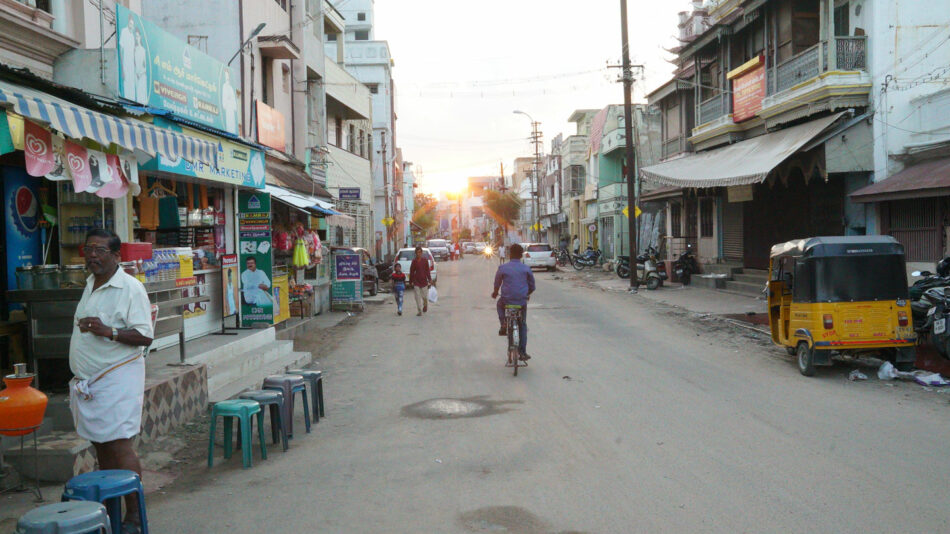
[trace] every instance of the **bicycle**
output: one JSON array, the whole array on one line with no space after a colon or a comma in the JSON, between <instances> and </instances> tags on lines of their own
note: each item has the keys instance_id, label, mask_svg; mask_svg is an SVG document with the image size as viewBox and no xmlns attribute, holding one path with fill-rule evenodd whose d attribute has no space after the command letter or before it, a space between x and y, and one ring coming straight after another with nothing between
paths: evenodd
<instances>
[{"instance_id":1,"label":"bicycle","mask_svg":"<svg viewBox=\"0 0 950 534\"><path fill-rule=\"evenodd\" d=\"M528 365L527 361L522 360L519 349L521 330L521 326L524 322L524 306L520 305L505 304L505 319L508 343L507 360L506 367L513 367L513 375L517 376L519 367L525 367Z\"/></svg>"},{"instance_id":2,"label":"bicycle","mask_svg":"<svg viewBox=\"0 0 950 534\"><path fill-rule=\"evenodd\" d=\"M571 254L567 249L563 248L559 248L556 252L557 264L562 267L564 267L571 264Z\"/></svg>"}]
</instances>

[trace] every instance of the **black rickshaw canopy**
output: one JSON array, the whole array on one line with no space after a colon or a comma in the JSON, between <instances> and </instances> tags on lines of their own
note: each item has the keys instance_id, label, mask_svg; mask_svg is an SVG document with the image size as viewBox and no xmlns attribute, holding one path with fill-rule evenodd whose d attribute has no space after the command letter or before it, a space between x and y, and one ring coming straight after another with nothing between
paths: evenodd
<instances>
[{"instance_id":1,"label":"black rickshaw canopy","mask_svg":"<svg viewBox=\"0 0 950 534\"><path fill-rule=\"evenodd\" d=\"M835 236L815 237L790 241L785 243L774 245L771 250L771 258L787 256L798 257L840 257L864 255L904 255L904 247L893 236L879 235L870 236Z\"/></svg>"}]
</instances>

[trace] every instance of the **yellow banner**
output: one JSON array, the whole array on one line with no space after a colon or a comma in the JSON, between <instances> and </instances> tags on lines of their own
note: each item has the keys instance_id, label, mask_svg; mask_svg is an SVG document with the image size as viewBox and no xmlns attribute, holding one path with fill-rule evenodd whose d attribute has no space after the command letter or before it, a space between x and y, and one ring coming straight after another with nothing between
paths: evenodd
<instances>
[{"instance_id":1,"label":"yellow banner","mask_svg":"<svg viewBox=\"0 0 950 534\"><path fill-rule=\"evenodd\" d=\"M273 285L273 293L275 304L274 308L275 312L274 320L274 324L278 324L290 318L289 279L288 275L274 276Z\"/></svg>"}]
</instances>

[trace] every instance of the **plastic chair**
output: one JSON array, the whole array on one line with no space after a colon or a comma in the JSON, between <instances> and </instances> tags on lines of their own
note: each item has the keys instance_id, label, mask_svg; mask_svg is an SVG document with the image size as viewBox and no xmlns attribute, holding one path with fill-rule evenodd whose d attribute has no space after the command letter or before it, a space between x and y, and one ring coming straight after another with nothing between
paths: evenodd
<instances>
[{"instance_id":1,"label":"plastic chair","mask_svg":"<svg viewBox=\"0 0 950 534\"><path fill-rule=\"evenodd\" d=\"M324 403L322 379L322 372L318 370L297 369L287 370L287 374L301 375L310 384L311 396L311 406L313 414L313 421L318 423L321 417L325 417L324 408Z\"/></svg>"},{"instance_id":2,"label":"plastic chair","mask_svg":"<svg viewBox=\"0 0 950 534\"><path fill-rule=\"evenodd\" d=\"M240 394L239 398L257 401L261 405L262 409L258 416L258 425L263 427L264 407L269 407L272 436L272 441L275 445L281 439L285 453L288 449L288 438L286 428L284 424L282 410L284 402L282 392L274 390L252 390Z\"/></svg>"},{"instance_id":3,"label":"plastic chair","mask_svg":"<svg viewBox=\"0 0 950 534\"><path fill-rule=\"evenodd\" d=\"M304 379L301 375L295 374L287 374L283 375L275 375L265 378L261 389L266 390L277 390L282 392L285 400L283 408L284 412L284 420L286 423L288 438L293 439L293 433L294 395L300 391L304 410L306 429L307 434L311 432L311 422L305 383Z\"/></svg>"},{"instance_id":4,"label":"plastic chair","mask_svg":"<svg viewBox=\"0 0 950 534\"><path fill-rule=\"evenodd\" d=\"M85 501L71 501L45 505L34 509L21 516L17 524L16 534L74 534L101 533L112 534L109 516L105 506L101 503Z\"/></svg>"},{"instance_id":5,"label":"plastic chair","mask_svg":"<svg viewBox=\"0 0 950 534\"><path fill-rule=\"evenodd\" d=\"M144 491L139 474L129 470L102 470L82 474L74 477L67 482L62 497L62 501L89 501L105 504L111 523L112 532L121 533L122 513L122 497L133 493L137 493L139 512L139 518L143 534L148 534L148 524Z\"/></svg>"},{"instance_id":6,"label":"plastic chair","mask_svg":"<svg viewBox=\"0 0 950 534\"><path fill-rule=\"evenodd\" d=\"M209 438L208 461L208 466L213 467L214 442L216 433L217 416L224 417L224 439L225 459L230 459L232 452L232 418L238 418L240 426L239 430L242 447L242 457L244 469L252 466L251 438L253 415L261 412L261 406L257 401L244 399L235 399L218 402L212 408ZM258 432L262 460L266 460L266 443L262 421L259 421Z\"/></svg>"}]
</instances>

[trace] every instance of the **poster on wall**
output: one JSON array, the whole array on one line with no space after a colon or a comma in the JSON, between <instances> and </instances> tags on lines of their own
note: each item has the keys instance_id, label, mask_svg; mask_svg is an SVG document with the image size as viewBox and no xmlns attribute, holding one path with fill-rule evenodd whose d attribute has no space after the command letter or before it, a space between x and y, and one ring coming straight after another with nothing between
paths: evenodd
<instances>
[{"instance_id":1,"label":"poster on wall","mask_svg":"<svg viewBox=\"0 0 950 534\"><path fill-rule=\"evenodd\" d=\"M223 296L223 317L229 317L239 314L237 303L240 302L240 298L238 282L239 278L238 271L238 255L234 254L222 255L221 261Z\"/></svg>"},{"instance_id":2,"label":"poster on wall","mask_svg":"<svg viewBox=\"0 0 950 534\"><path fill-rule=\"evenodd\" d=\"M273 295L275 306L275 311L274 324L278 324L290 318L289 280L288 274L284 274L274 277Z\"/></svg>"},{"instance_id":3,"label":"poster on wall","mask_svg":"<svg viewBox=\"0 0 950 534\"><path fill-rule=\"evenodd\" d=\"M119 4L116 8L118 85L119 96L143 105L167 109L185 118L232 133L237 134L239 108L235 84L231 79L231 72L226 65L197 49Z\"/></svg>"},{"instance_id":4,"label":"poster on wall","mask_svg":"<svg viewBox=\"0 0 950 534\"><path fill-rule=\"evenodd\" d=\"M762 110L762 105L766 92L766 82L765 63L759 56L728 73L727 77L732 80L733 88L733 122L738 123L753 118Z\"/></svg>"},{"instance_id":5,"label":"poster on wall","mask_svg":"<svg viewBox=\"0 0 950 534\"><path fill-rule=\"evenodd\" d=\"M240 191L238 197L239 260L241 296L241 325L247 327L264 324L269 325L273 324L275 313L275 305L273 297L270 204L270 194L258 192Z\"/></svg>"},{"instance_id":6,"label":"poster on wall","mask_svg":"<svg viewBox=\"0 0 950 534\"><path fill-rule=\"evenodd\" d=\"M16 268L27 265L36 265L42 263L42 249L40 223L42 219L42 212L38 195L38 187L40 181L29 176L23 168L2 166L0 172L2 178L5 225L7 276L7 288L17 289Z\"/></svg>"},{"instance_id":7,"label":"poster on wall","mask_svg":"<svg viewBox=\"0 0 950 534\"><path fill-rule=\"evenodd\" d=\"M263 145L277 150L284 151L286 147L285 130L285 119L282 113L262 102L256 100L257 128L258 142Z\"/></svg>"}]
</instances>

